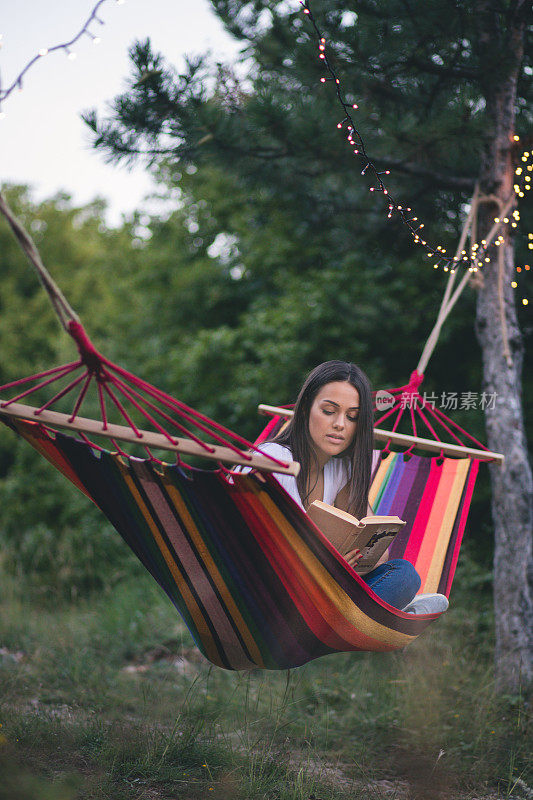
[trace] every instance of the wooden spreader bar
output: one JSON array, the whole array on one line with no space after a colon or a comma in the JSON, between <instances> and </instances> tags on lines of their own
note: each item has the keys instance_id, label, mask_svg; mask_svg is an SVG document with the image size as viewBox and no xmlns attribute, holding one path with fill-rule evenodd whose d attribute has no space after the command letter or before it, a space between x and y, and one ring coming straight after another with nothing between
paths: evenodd
<instances>
[{"instance_id":1,"label":"wooden spreader bar","mask_svg":"<svg viewBox=\"0 0 533 800\"><path fill-rule=\"evenodd\" d=\"M186 438L172 436L173 444L162 434L140 430L141 437L136 436L133 430L125 426L108 423L105 429L102 422L77 416L72 423L69 415L47 410L36 414L37 408L12 402L4 408L0 401L0 414L41 423L52 426L123 441L204 458L233 465L239 464L267 472L275 472L297 476L300 466L298 462L289 462L287 467L280 466L263 454L251 452L249 459L244 459L228 447L206 443L207 450L199 444Z\"/></svg>"},{"instance_id":2,"label":"wooden spreader bar","mask_svg":"<svg viewBox=\"0 0 533 800\"><path fill-rule=\"evenodd\" d=\"M503 464L505 455L486 450L471 448L413 436L374 428L374 439L381 441L390 441L397 445L414 446L419 449L426 451L440 453L454 457L470 457L493 461L499 464ZM260 404L258 408L259 412L268 416L280 416L290 419L293 414L293 410L264 404Z\"/></svg>"}]
</instances>

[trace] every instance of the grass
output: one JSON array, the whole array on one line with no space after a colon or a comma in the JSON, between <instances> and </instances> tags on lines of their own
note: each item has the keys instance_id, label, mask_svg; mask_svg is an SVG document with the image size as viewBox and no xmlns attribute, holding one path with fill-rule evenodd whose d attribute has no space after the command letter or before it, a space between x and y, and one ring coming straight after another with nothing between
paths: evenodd
<instances>
[{"instance_id":1,"label":"grass","mask_svg":"<svg viewBox=\"0 0 533 800\"><path fill-rule=\"evenodd\" d=\"M475 601L461 587L461 574L449 614L405 651L392 654L342 654L326 657L289 673L260 671L233 673L211 667L196 651L183 624L149 577L118 585L112 592L73 603L32 603L4 577L0 643L0 800L116 800L142 798L234 798L238 800L329 800L429 798L526 798L533 782L532 765L531 709L525 698L498 696L493 684L490 600L481 593Z\"/></svg>"}]
</instances>

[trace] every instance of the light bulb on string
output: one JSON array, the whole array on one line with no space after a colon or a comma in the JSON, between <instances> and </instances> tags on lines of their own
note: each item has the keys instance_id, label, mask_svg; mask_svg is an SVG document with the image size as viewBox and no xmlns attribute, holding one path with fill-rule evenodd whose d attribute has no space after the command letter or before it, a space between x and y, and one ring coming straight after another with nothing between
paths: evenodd
<instances>
[{"instance_id":1,"label":"light bulb on string","mask_svg":"<svg viewBox=\"0 0 533 800\"><path fill-rule=\"evenodd\" d=\"M86 30L85 33L91 38L93 45L97 45L101 43L101 39L100 37L93 34L90 30Z\"/></svg>"}]
</instances>

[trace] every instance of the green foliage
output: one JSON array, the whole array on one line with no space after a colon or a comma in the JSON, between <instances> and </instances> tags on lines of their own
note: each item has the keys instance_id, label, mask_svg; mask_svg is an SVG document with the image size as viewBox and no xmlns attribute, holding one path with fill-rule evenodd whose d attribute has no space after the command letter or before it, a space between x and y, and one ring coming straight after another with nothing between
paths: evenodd
<instances>
[{"instance_id":1,"label":"green foliage","mask_svg":"<svg viewBox=\"0 0 533 800\"><path fill-rule=\"evenodd\" d=\"M218 1L212 4L226 27L246 44L246 74L197 60L178 76L146 40L130 48L132 70L127 91L113 101L113 114L105 121L91 115L95 146L115 160L141 158L142 149L165 187L178 191L181 209L161 225L155 220L142 293L162 324L152 374L158 374L172 352L172 365L167 378L174 391L251 434L250 413L243 403L248 398L289 402L306 371L325 358L345 355L361 362L376 386L398 385L407 379L433 323L443 289L441 274L431 270L399 224L387 222L380 199L368 195L368 182L335 125L339 113L334 91L318 82L322 73L310 27L300 11L289 11L283 3ZM414 20L410 9L400 2L343 4L330 0L315 10L348 100L356 90L357 122L375 162L392 168L390 190L412 204L425 223L428 238L455 247L467 202L478 174L489 123L485 113L485 70L488 57L505 68L510 9L493 9L500 30L491 55L484 52L475 5L432 3ZM472 331L474 294L464 297L447 324L428 376L427 391L477 391L480 380L479 352ZM163 236L184 254L188 267L174 269L174 277L160 285L150 252L156 254ZM520 81L517 129L530 124L526 102L531 90L529 44ZM483 438L483 416L468 413L468 427ZM219 383L219 374L238 375L238 389L233 379ZM183 225L190 231L184 242Z\"/></svg>"},{"instance_id":2,"label":"green foliage","mask_svg":"<svg viewBox=\"0 0 533 800\"><path fill-rule=\"evenodd\" d=\"M175 201L175 211L141 226L138 214L116 231L105 228L102 201L75 209L65 194L35 205L27 189L12 186L7 197L35 239L45 262L84 322L96 345L108 356L251 439L261 428L255 409L258 402L291 403L306 372L326 358L344 358L360 362L377 389L406 383L435 319L443 290L443 274L432 270L397 220L388 221L383 199L370 196L368 179L336 126L340 114L331 85L320 85L321 68L307 19L280 2L217 0L212 5L226 27L243 42L246 60L234 70L197 58L180 74L146 41L131 46L131 73L126 91L114 100L109 120L86 114L97 148L110 159L134 161L143 150L165 196ZM512 54L507 41L512 4L491 7L496 31L490 54L480 39L476 4L429 1L414 18L405 2L342 2L328 0L314 8L347 98L359 104L356 118L370 155L380 167L392 169L389 188L424 220L427 239L454 249L491 129L485 110L487 64L496 63L500 75ZM68 489L5 431L0 431L0 538L4 545L4 564L21 575L31 573L60 591L98 587L123 573L124 553L96 512ZM58 328L47 301L6 225L0 221L0 339L2 346L0 383L73 359L72 343ZM473 329L475 292L467 290L447 321L422 388L431 393L481 391L481 363ZM491 558L488 475L482 470L470 518L470 532L485 567ZM519 83L516 124L521 135L530 126L531 54L528 41ZM482 411L454 411L454 419L481 440L485 439ZM523 396L531 432L532 372L525 367ZM527 351L533 328L521 308ZM518 263L526 256L525 241L517 240ZM83 405L87 415L97 411L94 398ZM524 229L530 229L530 211L523 210Z\"/></svg>"}]
</instances>

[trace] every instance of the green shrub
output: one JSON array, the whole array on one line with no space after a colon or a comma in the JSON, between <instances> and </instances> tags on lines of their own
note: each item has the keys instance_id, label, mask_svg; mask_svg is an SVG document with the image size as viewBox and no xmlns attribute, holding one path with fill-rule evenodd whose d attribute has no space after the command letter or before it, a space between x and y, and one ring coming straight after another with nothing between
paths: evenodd
<instances>
[{"instance_id":1,"label":"green shrub","mask_svg":"<svg viewBox=\"0 0 533 800\"><path fill-rule=\"evenodd\" d=\"M41 595L74 597L115 584L126 575L131 575L133 570L140 569L133 555L99 510L47 462L40 457L24 442L13 441L14 460L8 472L0 481L0 506L3 511L0 526L0 562L7 573L15 576L21 586L35 596Z\"/></svg>"}]
</instances>

